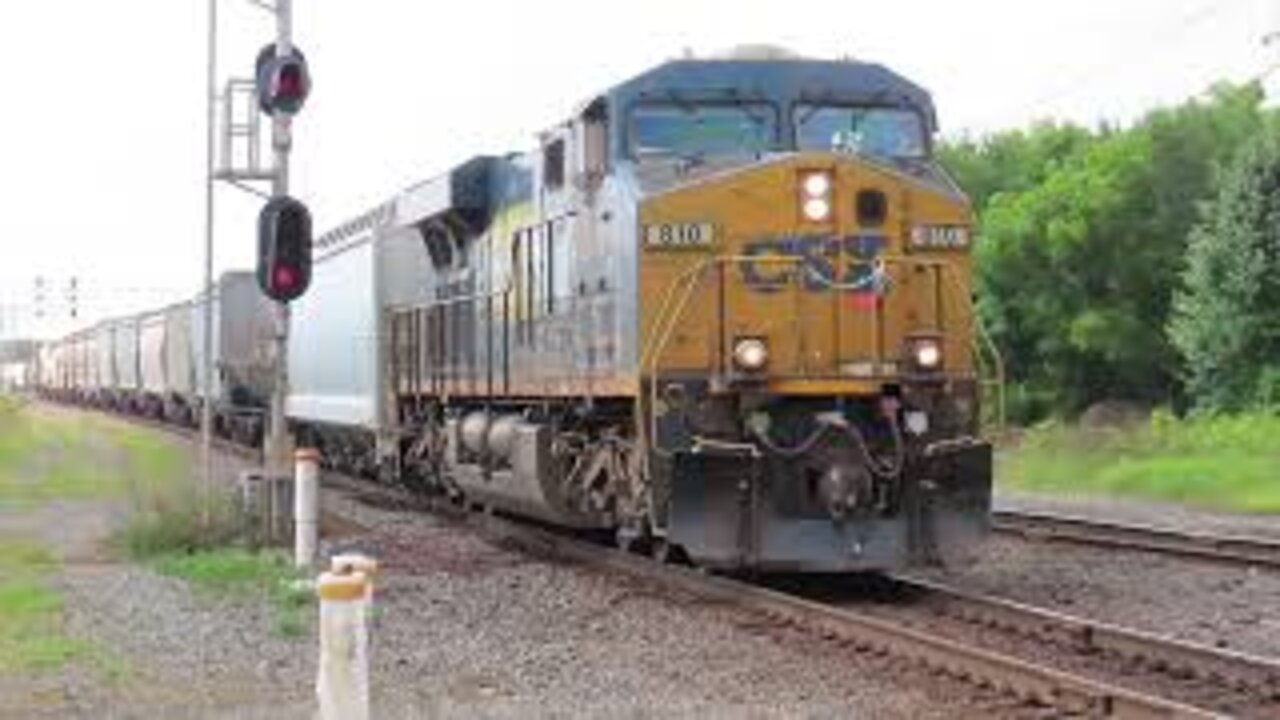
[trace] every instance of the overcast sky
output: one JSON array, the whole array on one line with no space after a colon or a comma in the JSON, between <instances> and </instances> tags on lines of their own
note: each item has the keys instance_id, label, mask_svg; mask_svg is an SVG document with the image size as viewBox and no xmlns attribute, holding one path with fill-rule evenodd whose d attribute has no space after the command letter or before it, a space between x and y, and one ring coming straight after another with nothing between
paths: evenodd
<instances>
[{"instance_id":1,"label":"overcast sky","mask_svg":"<svg viewBox=\"0 0 1280 720\"><path fill-rule=\"evenodd\" d=\"M297 40L311 60L316 92L296 123L294 194L311 204L322 230L473 154L527 148L535 132L565 118L587 96L688 49L698 56L744 42L782 44L812 57L852 57L884 63L934 91L944 134L979 134L1051 117L1083 122L1130 121L1147 108L1192 97L1219 79L1242 81L1262 73L1280 53L1261 44L1268 27L1280 27L1271 0L1084 0L1052 3L1028 0L764 2L754 0L532 1L295 0ZM79 277L82 319L150 306L192 294L200 286L203 231L205 0L66 0L0 4L0 164L0 337L30 323L34 277L47 277L49 314L62 318L68 277ZM245 75L258 48L272 37L271 17L245 0L222 0L220 75ZM253 254L252 222L260 201L229 187L217 192L217 267L250 267Z\"/></svg>"}]
</instances>

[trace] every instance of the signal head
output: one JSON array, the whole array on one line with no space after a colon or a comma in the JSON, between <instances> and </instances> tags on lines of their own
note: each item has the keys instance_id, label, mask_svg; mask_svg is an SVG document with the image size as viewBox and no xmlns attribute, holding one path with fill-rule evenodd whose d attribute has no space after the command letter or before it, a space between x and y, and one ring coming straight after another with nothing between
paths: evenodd
<instances>
[{"instance_id":1,"label":"signal head","mask_svg":"<svg viewBox=\"0 0 1280 720\"><path fill-rule=\"evenodd\" d=\"M290 197L279 197L273 199L264 206L259 216L258 233L258 257L257 278L263 293L275 301L287 303L300 297L310 285L312 258L312 222L310 212L304 204Z\"/></svg>"},{"instance_id":2,"label":"signal head","mask_svg":"<svg viewBox=\"0 0 1280 720\"><path fill-rule=\"evenodd\" d=\"M268 45L260 51L257 61L256 83L259 105L262 112L271 115L280 112L289 115L296 114L304 105L310 92L311 81L305 56L295 47L288 55L279 56L275 45Z\"/></svg>"}]
</instances>

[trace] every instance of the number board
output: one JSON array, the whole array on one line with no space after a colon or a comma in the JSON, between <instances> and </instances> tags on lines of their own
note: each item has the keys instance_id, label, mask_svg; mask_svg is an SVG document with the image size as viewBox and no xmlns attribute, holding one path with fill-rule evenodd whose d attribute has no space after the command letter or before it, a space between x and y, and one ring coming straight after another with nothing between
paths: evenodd
<instances>
[{"instance_id":1,"label":"number board","mask_svg":"<svg viewBox=\"0 0 1280 720\"><path fill-rule=\"evenodd\" d=\"M659 223L646 226L645 231L645 247L652 249L697 249L710 247L714 242L715 229L712 223Z\"/></svg>"},{"instance_id":2,"label":"number board","mask_svg":"<svg viewBox=\"0 0 1280 720\"><path fill-rule=\"evenodd\" d=\"M918 249L966 249L970 243L970 232L968 227L956 225L923 225L914 227L911 234L911 247Z\"/></svg>"}]
</instances>

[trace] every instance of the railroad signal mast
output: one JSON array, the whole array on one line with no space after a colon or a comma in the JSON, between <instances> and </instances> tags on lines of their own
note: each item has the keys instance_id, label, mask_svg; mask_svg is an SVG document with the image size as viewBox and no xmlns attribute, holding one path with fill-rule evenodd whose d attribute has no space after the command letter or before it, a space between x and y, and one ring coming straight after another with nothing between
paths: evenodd
<instances>
[{"instance_id":1,"label":"railroad signal mast","mask_svg":"<svg viewBox=\"0 0 1280 720\"><path fill-rule=\"evenodd\" d=\"M288 195L293 116L302 109L311 90L311 78L304 55L292 43L292 0L249 0L253 4L276 15L276 40L262 49L256 58L254 79L230 79L221 97L223 104L222 167L214 176L236 187L267 198L257 222L257 278L262 292L276 303L274 346L274 381L263 457L270 474L288 475L290 465L285 410L288 385L287 362L289 303L302 295L310 284L312 243L312 217L306 205ZM260 133L259 112L271 119L272 165L263 169L259 151ZM245 117L236 117L237 99L251 99ZM260 192L253 183L270 182L270 194ZM236 153L237 145L243 145L243 153Z\"/></svg>"}]
</instances>

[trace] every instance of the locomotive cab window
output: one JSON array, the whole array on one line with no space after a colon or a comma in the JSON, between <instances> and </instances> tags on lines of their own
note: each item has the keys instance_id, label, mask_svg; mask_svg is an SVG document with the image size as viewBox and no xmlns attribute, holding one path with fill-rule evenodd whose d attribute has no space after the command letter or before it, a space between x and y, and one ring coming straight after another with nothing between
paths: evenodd
<instances>
[{"instance_id":1,"label":"locomotive cab window","mask_svg":"<svg viewBox=\"0 0 1280 720\"><path fill-rule=\"evenodd\" d=\"M580 138L578 142L580 148L581 166L580 171L590 181L595 181L604 175L608 168L608 113L607 104L604 98L597 98L582 113L578 126L580 130Z\"/></svg>"},{"instance_id":2,"label":"locomotive cab window","mask_svg":"<svg viewBox=\"0 0 1280 720\"><path fill-rule=\"evenodd\" d=\"M905 161L926 159L929 154L928 140L924 123L919 113L911 109L890 107L844 106L801 104L794 109L793 117L796 139L796 149L802 151L843 152L887 160Z\"/></svg>"},{"instance_id":3,"label":"locomotive cab window","mask_svg":"<svg viewBox=\"0 0 1280 720\"><path fill-rule=\"evenodd\" d=\"M565 142L562 138L548 143L543 149L543 186L548 191L557 191L563 187L565 180L565 167L566 163Z\"/></svg>"},{"instance_id":4,"label":"locomotive cab window","mask_svg":"<svg viewBox=\"0 0 1280 720\"><path fill-rule=\"evenodd\" d=\"M759 103L727 104L643 104L632 109L629 117L630 155L640 161L670 159L700 161L713 157L742 155L759 156L774 149L777 139L777 113L774 107Z\"/></svg>"}]
</instances>

